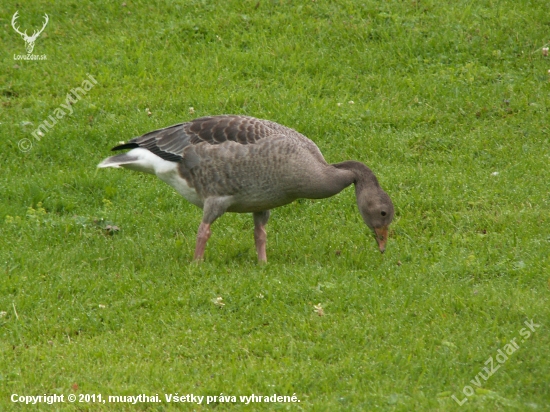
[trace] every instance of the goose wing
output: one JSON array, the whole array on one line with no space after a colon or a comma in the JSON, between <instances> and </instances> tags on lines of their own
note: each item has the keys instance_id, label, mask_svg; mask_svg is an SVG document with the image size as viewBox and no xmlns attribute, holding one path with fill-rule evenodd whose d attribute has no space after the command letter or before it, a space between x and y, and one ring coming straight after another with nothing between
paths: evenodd
<instances>
[{"instance_id":1,"label":"goose wing","mask_svg":"<svg viewBox=\"0 0 550 412\"><path fill-rule=\"evenodd\" d=\"M199 118L185 123L178 124L154 131L133 139L123 144L113 147L113 151L125 149L144 148L165 160L177 162L184 160L184 148L204 143L215 145L230 141L236 142L245 145L252 144L275 135L297 135L304 137L294 130L270 121L246 116L230 115L212 116Z\"/></svg>"}]
</instances>

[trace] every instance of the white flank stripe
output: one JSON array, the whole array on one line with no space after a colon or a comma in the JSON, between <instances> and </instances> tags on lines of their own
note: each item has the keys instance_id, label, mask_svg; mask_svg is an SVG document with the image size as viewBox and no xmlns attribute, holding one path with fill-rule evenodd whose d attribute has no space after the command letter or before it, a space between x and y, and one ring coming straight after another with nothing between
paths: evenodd
<instances>
[{"instance_id":1,"label":"white flank stripe","mask_svg":"<svg viewBox=\"0 0 550 412\"><path fill-rule=\"evenodd\" d=\"M187 184L186 180L182 178L178 172L178 163L165 160L146 149L140 148L136 148L129 151L127 155L138 158L133 163L121 164L122 167L146 173L154 174L160 179L171 186L183 197L190 202L202 208L204 204L194 189Z\"/></svg>"}]
</instances>

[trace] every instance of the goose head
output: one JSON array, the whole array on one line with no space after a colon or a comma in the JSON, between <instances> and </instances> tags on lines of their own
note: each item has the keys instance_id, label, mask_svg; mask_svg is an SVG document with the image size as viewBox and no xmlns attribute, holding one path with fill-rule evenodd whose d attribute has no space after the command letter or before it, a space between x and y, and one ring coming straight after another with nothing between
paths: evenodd
<instances>
[{"instance_id":1,"label":"goose head","mask_svg":"<svg viewBox=\"0 0 550 412\"><path fill-rule=\"evenodd\" d=\"M388 235L388 228L394 217L394 206L389 196L379 186L361 190L356 192L358 207L361 215L366 225L373 231L379 247L380 252L384 253L386 246Z\"/></svg>"}]
</instances>

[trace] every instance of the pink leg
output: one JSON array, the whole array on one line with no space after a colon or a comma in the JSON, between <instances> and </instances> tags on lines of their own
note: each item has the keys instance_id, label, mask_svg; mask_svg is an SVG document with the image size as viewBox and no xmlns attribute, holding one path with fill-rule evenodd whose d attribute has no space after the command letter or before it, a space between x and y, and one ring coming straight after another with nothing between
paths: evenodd
<instances>
[{"instance_id":1,"label":"pink leg","mask_svg":"<svg viewBox=\"0 0 550 412\"><path fill-rule=\"evenodd\" d=\"M255 243L259 262L263 263L267 262L266 249L266 244L267 236L265 228L270 214L269 210L262 212L257 212L253 214L255 227L254 232Z\"/></svg>"},{"instance_id":2,"label":"pink leg","mask_svg":"<svg viewBox=\"0 0 550 412\"><path fill-rule=\"evenodd\" d=\"M255 225L254 235L255 239L256 248L259 262L267 262L266 251L266 241L267 237L265 227L265 225Z\"/></svg>"},{"instance_id":3,"label":"pink leg","mask_svg":"<svg viewBox=\"0 0 550 412\"><path fill-rule=\"evenodd\" d=\"M206 244L211 234L210 225L201 221L198 231L195 251L194 260L202 260L205 250Z\"/></svg>"}]
</instances>

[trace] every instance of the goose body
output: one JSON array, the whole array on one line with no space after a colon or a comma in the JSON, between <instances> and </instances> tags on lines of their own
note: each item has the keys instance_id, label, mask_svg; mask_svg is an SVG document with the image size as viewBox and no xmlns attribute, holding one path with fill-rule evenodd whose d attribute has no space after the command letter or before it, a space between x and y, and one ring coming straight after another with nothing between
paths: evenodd
<instances>
[{"instance_id":1,"label":"goose body","mask_svg":"<svg viewBox=\"0 0 550 412\"><path fill-rule=\"evenodd\" d=\"M319 199L332 196L355 182L358 206L365 222L376 234L380 249L384 252L387 235L387 228L393 217L393 205L389 197L380 187L376 178L370 169L360 162L349 161L331 165L327 163L315 143L296 131L271 121L245 116L225 115L204 117L151 132L115 147L111 150L131 149L128 152L110 157L101 162L98 167L122 167L155 175L171 186L188 201L203 209L203 217L198 233L194 259L202 259L206 243L210 235L210 225L225 212L254 213L256 247L260 261L266 261L266 236L265 227L271 209L291 202L299 198Z\"/></svg>"}]
</instances>

